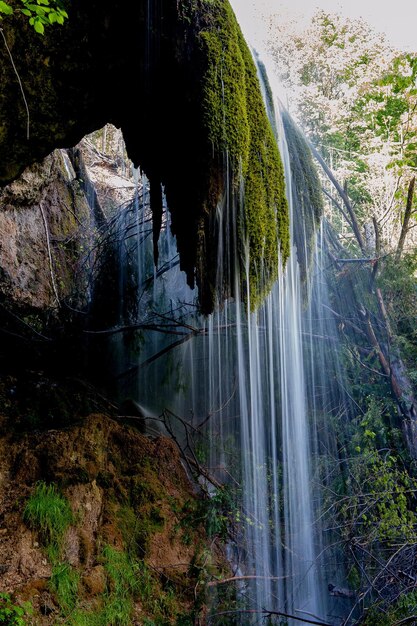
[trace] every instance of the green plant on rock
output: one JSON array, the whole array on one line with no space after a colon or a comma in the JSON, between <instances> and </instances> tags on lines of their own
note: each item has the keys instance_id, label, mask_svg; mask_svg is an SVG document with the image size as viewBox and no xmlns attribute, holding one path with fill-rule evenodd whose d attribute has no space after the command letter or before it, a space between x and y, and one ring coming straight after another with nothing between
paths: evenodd
<instances>
[{"instance_id":1,"label":"green plant on rock","mask_svg":"<svg viewBox=\"0 0 417 626\"><path fill-rule=\"evenodd\" d=\"M22 14L28 18L30 24L38 34L44 35L45 27L54 24L63 25L68 16L62 4L59 0L20 0L20 3L17 7L4 0L0 0L0 21L5 16L9 16L18 13Z\"/></svg>"},{"instance_id":2,"label":"green plant on rock","mask_svg":"<svg viewBox=\"0 0 417 626\"><path fill-rule=\"evenodd\" d=\"M138 592L138 583L135 564L131 560L128 554L107 545L103 549L102 557L107 577L107 589L101 597L101 605L91 610L85 609L79 609L73 610L69 617L69 626L128 626L132 623L133 601Z\"/></svg>"},{"instance_id":3,"label":"green plant on rock","mask_svg":"<svg viewBox=\"0 0 417 626\"><path fill-rule=\"evenodd\" d=\"M155 505L151 504L152 499L136 511L131 506L122 506L118 513L118 523L123 537L124 543L130 556L134 559L138 558L142 559L146 555L149 545L150 539L154 533L163 529L165 520L159 508ZM138 498L138 494L143 490L139 488L141 483L134 483L134 492ZM155 497L151 489L144 491L145 494L149 494L150 498ZM143 495L139 495L140 499L144 502Z\"/></svg>"},{"instance_id":4,"label":"green plant on rock","mask_svg":"<svg viewBox=\"0 0 417 626\"><path fill-rule=\"evenodd\" d=\"M407 365L408 373L412 381L417 389L417 337L416 322L417 300L416 280L417 266L417 251L413 250L399 258L394 255L387 255L377 278L377 283L383 293L395 345L393 347L399 350Z\"/></svg>"},{"instance_id":5,"label":"green plant on rock","mask_svg":"<svg viewBox=\"0 0 417 626\"><path fill-rule=\"evenodd\" d=\"M24 626L27 622L25 617L32 613L31 605L27 603L23 606L19 606L13 603L11 596L9 594L0 592L0 626Z\"/></svg>"},{"instance_id":6,"label":"green plant on rock","mask_svg":"<svg viewBox=\"0 0 417 626\"><path fill-rule=\"evenodd\" d=\"M69 621L70 626L129 626L132 622L132 615L134 607L134 601L139 601L145 612L153 617L148 619L149 624L154 624L158 626L167 626L177 617L185 620L185 616L180 612L176 596L171 589L163 589L158 578L142 560L136 560L128 553L107 545L103 549L102 558L107 577L107 588L100 598L101 606L92 610L85 610L77 609L70 614Z\"/></svg>"},{"instance_id":7,"label":"green plant on rock","mask_svg":"<svg viewBox=\"0 0 417 626\"><path fill-rule=\"evenodd\" d=\"M362 622L366 626L391 626L394 624L414 624L417 611L417 594L414 590L410 592L405 593L394 603L390 606L388 611L381 611L381 607L376 603L368 612Z\"/></svg>"},{"instance_id":8,"label":"green plant on rock","mask_svg":"<svg viewBox=\"0 0 417 626\"><path fill-rule=\"evenodd\" d=\"M135 566L129 558L127 553L116 549L108 545L104 547L103 554L104 565L109 579L109 591L113 596L122 597L127 597L133 594L137 591L138 585L136 577Z\"/></svg>"},{"instance_id":9,"label":"green plant on rock","mask_svg":"<svg viewBox=\"0 0 417 626\"><path fill-rule=\"evenodd\" d=\"M195 530L203 526L209 538L218 537L223 540L227 539L231 524L239 521L239 513L236 507L235 499L235 493L229 487L223 487L210 497L203 498L196 500L188 500L179 512L180 518L180 525L185 531L185 542L192 538L186 530L191 529Z\"/></svg>"},{"instance_id":10,"label":"green plant on rock","mask_svg":"<svg viewBox=\"0 0 417 626\"><path fill-rule=\"evenodd\" d=\"M37 531L42 542L52 563L56 563L58 561L62 546L62 542L66 531L73 521L73 516L71 508L67 499L62 496L54 484L47 485L45 482L38 482L34 492L29 499L24 510L23 516L24 520L32 529Z\"/></svg>"},{"instance_id":11,"label":"green plant on rock","mask_svg":"<svg viewBox=\"0 0 417 626\"><path fill-rule=\"evenodd\" d=\"M80 576L78 572L67 563L59 563L53 567L52 574L49 583L49 587L55 595L63 614L67 614L75 608L77 601Z\"/></svg>"},{"instance_id":12,"label":"green plant on rock","mask_svg":"<svg viewBox=\"0 0 417 626\"><path fill-rule=\"evenodd\" d=\"M414 542L417 538L417 523L416 506L417 480L402 459L399 450L394 451L390 444L390 438L395 437L395 430L385 421L390 417L383 404L371 396L368 400L368 409L365 414L351 424L350 456L346 461L345 491L337 505L339 520L342 524L344 539L349 540L354 539L369 546L375 543L397 541Z\"/></svg>"}]
</instances>

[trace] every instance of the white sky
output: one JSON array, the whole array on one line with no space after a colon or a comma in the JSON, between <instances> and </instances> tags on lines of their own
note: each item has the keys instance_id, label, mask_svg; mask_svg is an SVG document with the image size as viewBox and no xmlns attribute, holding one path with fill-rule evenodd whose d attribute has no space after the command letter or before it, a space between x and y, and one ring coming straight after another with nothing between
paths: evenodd
<instances>
[{"instance_id":1,"label":"white sky","mask_svg":"<svg viewBox=\"0 0 417 626\"><path fill-rule=\"evenodd\" d=\"M352 18L361 17L378 31L386 33L389 41L396 47L402 50L417 52L417 0L274 0L230 0L247 40L260 50L265 33L265 26L261 16L277 13L299 20L300 25L305 24L314 12L319 8L329 12L337 12Z\"/></svg>"}]
</instances>

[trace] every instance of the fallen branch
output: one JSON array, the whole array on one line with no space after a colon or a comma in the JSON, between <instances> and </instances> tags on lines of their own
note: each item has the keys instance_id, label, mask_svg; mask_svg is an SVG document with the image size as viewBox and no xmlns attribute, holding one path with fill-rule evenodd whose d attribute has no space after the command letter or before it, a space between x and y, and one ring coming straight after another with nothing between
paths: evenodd
<instances>
[{"instance_id":1,"label":"fallen branch","mask_svg":"<svg viewBox=\"0 0 417 626\"><path fill-rule=\"evenodd\" d=\"M270 580L275 581L284 580L290 578L290 576L275 577L269 576L244 575L243 575L241 576L236 576L224 579L212 581L208 582L206 586L211 587L233 582L245 580Z\"/></svg>"},{"instance_id":2,"label":"fallen branch","mask_svg":"<svg viewBox=\"0 0 417 626\"><path fill-rule=\"evenodd\" d=\"M322 186L322 191L337 208L342 214L349 226L352 228L352 223L349 217L343 209L339 202L323 187Z\"/></svg>"},{"instance_id":3,"label":"fallen branch","mask_svg":"<svg viewBox=\"0 0 417 626\"><path fill-rule=\"evenodd\" d=\"M366 248L357 220L356 215L350 202L349 198L344 190L337 180L327 164L323 158L311 142L308 142L313 155L322 167L325 173L339 194L348 213L353 231L360 248L365 255Z\"/></svg>"},{"instance_id":4,"label":"fallen branch","mask_svg":"<svg viewBox=\"0 0 417 626\"><path fill-rule=\"evenodd\" d=\"M128 369L116 376L116 380L118 380L134 373L138 371L144 367L150 364L175 348L185 343L195 336L200 333L191 332L179 340L170 344L144 361Z\"/></svg>"},{"instance_id":5,"label":"fallen branch","mask_svg":"<svg viewBox=\"0 0 417 626\"><path fill-rule=\"evenodd\" d=\"M401 626L402 624L406 624L411 622L416 623L417 623L417 615L412 615L394 623L393 624L392 626Z\"/></svg>"},{"instance_id":6,"label":"fallen branch","mask_svg":"<svg viewBox=\"0 0 417 626\"><path fill-rule=\"evenodd\" d=\"M330 311L335 317L339 319L345 324L349 326L359 334L366 337L366 333L360 328L349 320L345 318L341 315L328 306L324 304L322 306L326 309Z\"/></svg>"},{"instance_id":7,"label":"fallen branch","mask_svg":"<svg viewBox=\"0 0 417 626\"><path fill-rule=\"evenodd\" d=\"M233 615L256 614L261 615L265 617L277 616L295 620L301 622L311 624L318 626L333 626L327 622L315 621L305 618L298 617L294 615L282 612L263 609L237 609L235 610L222 611L208 616L208 620L212 621L210 619L229 615Z\"/></svg>"},{"instance_id":8,"label":"fallen branch","mask_svg":"<svg viewBox=\"0 0 417 626\"><path fill-rule=\"evenodd\" d=\"M303 617L303 618L290 614L278 611L274 611L263 609L262 613L268 617L273 615L286 618L291 619L305 623L312 624L318 626L332 626L327 622L313 620Z\"/></svg>"}]
</instances>

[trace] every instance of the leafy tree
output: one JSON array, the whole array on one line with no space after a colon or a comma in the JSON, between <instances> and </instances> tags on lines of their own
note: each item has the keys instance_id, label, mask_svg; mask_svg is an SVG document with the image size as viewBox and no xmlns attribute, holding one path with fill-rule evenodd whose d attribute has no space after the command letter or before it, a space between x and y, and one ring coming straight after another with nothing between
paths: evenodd
<instances>
[{"instance_id":1,"label":"leafy tree","mask_svg":"<svg viewBox=\"0 0 417 626\"><path fill-rule=\"evenodd\" d=\"M0 0L0 20L4 19L4 16L9 16L20 13L27 17L31 25L37 33L43 35L46 26L54 24L62 25L68 17L67 13L59 0L20 0L20 3L17 7L4 0Z\"/></svg>"},{"instance_id":2,"label":"leafy tree","mask_svg":"<svg viewBox=\"0 0 417 626\"><path fill-rule=\"evenodd\" d=\"M338 15L330 15L320 11L313 18L309 27L301 34L290 28L277 27L272 30L271 45L280 76L291 95L293 113L349 195L359 219L365 228L376 219L382 241L387 250L394 249L400 237L411 181L415 175L417 164L417 144L415 139L417 127L417 55L398 51L389 46L383 35L378 35L362 20L347 20ZM415 215L413 193L410 195L410 215L405 226L410 244ZM373 250L373 228L368 228L368 245Z\"/></svg>"}]
</instances>

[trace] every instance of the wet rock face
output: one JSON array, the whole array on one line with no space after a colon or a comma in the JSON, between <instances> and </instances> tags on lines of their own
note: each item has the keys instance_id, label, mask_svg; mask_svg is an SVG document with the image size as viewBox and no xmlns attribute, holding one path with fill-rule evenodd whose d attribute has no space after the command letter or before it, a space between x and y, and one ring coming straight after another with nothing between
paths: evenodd
<instances>
[{"instance_id":1,"label":"wet rock face","mask_svg":"<svg viewBox=\"0 0 417 626\"><path fill-rule=\"evenodd\" d=\"M82 306L85 297L83 293L85 276L81 277L81 267L88 234L92 226L90 211L84 196L79 192L74 173L64 152L57 151L41 163L26 169L20 178L0 191L0 298L6 305L28 310L44 311L57 309L61 301L71 301L73 306Z\"/></svg>"},{"instance_id":2,"label":"wet rock face","mask_svg":"<svg viewBox=\"0 0 417 626\"><path fill-rule=\"evenodd\" d=\"M0 362L10 371L11 360L27 368L31 357L45 361L41 367L50 366L50 358L57 359L58 363L70 362L68 347L75 358L73 364L79 371L82 346L82 333L88 312L96 266L101 250L101 237L106 241L107 222L111 222L120 206L132 203L141 184L128 161L121 131L110 125L86 137L72 150L57 149L42 161L27 167L18 178L0 190L0 326L6 339L0 345ZM25 355L24 361L17 356L23 350Z\"/></svg>"}]
</instances>

